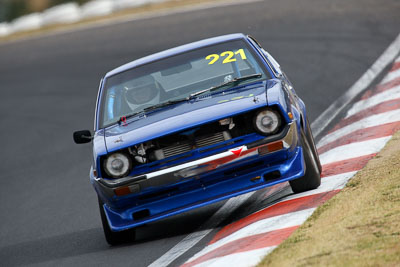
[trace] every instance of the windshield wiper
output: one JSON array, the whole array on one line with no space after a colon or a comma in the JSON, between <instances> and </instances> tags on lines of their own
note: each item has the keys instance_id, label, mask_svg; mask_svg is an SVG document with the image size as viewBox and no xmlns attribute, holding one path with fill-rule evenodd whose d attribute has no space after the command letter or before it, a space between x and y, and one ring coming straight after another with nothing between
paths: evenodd
<instances>
[{"instance_id":1,"label":"windshield wiper","mask_svg":"<svg viewBox=\"0 0 400 267\"><path fill-rule=\"evenodd\" d=\"M147 112L153 110L161 108L167 106L172 105L189 100L188 98L181 98L179 99L166 101L166 102L161 103L145 108L143 111Z\"/></svg>"},{"instance_id":2,"label":"windshield wiper","mask_svg":"<svg viewBox=\"0 0 400 267\"><path fill-rule=\"evenodd\" d=\"M139 114L145 114L145 112L146 112L160 108L171 105L189 100L189 98L180 98L182 99L172 100L154 105L146 108L140 111L132 113L127 115L121 116L117 122L120 124L121 124L121 122L125 124L127 119L135 116Z\"/></svg>"},{"instance_id":3,"label":"windshield wiper","mask_svg":"<svg viewBox=\"0 0 400 267\"><path fill-rule=\"evenodd\" d=\"M236 85L243 81L255 78L259 78L262 77L262 74L260 73L256 74L254 74L240 77L232 79L232 80L225 82L219 85L215 86L190 94L189 99L193 98L193 97L197 96L206 92L211 92L222 87L226 86L231 84Z\"/></svg>"},{"instance_id":4,"label":"windshield wiper","mask_svg":"<svg viewBox=\"0 0 400 267\"><path fill-rule=\"evenodd\" d=\"M125 125L127 119L135 116L139 114L144 113L143 109L142 111L132 113L127 115L121 116L117 122L119 124L121 124L122 121Z\"/></svg>"},{"instance_id":5,"label":"windshield wiper","mask_svg":"<svg viewBox=\"0 0 400 267\"><path fill-rule=\"evenodd\" d=\"M127 119L137 115L143 113L157 109L167 106L176 104L182 102L188 101L192 99L196 96L210 91L210 92L233 83L234 85L238 84L243 81L255 78L259 78L262 77L262 73L257 73L259 74L254 74L237 78L234 79L216 86L196 92L192 94L191 94L187 97L174 100L171 100L161 103L145 108L141 111L126 115L121 117L118 121L119 125L121 122L126 123Z\"/></svg>"}]
</instances>

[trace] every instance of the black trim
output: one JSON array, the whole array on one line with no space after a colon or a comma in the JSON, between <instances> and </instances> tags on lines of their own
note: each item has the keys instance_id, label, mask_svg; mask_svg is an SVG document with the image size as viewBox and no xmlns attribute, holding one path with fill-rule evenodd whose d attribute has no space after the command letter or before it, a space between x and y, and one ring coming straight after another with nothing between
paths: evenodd
<instances>
[{"instance_id":1,"label":"black trim","mask_svg":"<svg viewBox=\"0 0 400 267\"><path fill-rule=\"evenodd\" d=\"M131 183L140 181L148 179L146 175L141 175L139 176L133 177L129 177L121 178L124 180L120 181L108 181L101 178L98 180L101 184L109 188L114 188L126 185Z\"/></svg>"},{"instance_id":2,"label":"black trim","mask_svg":"<svg viewBox=\"0 0 400 267\"><path fill-rule=\"evenodd\" d=\"M264 144L267 143L282 139L287 135L290 128L290 126L288 123L283 130L278 134L270 136L267 137L258 141L252 143L246 144L247 148L250 149ZM294 121L293 123L295 123Z\"/></svg>"}]
</instances>

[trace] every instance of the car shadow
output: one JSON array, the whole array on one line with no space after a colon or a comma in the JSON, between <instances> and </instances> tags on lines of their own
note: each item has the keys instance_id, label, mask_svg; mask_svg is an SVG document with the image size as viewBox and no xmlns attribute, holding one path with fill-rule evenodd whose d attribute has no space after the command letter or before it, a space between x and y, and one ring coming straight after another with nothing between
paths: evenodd
<instances>
[{"instance_id":1,"label":"car shadow","mask_svg":"<svg viewBox=\"0 0 400 267\"><path fill-rule=\"evenodd\" d=\"M78 231L71 233L38 239L11 245L0 248L0 257L3 266L15 266L39 263L98 252L106 251L126 247L136 247L143 245L148 245L153 242L180 236L184 236L198 230L201 225L213 215L224 203L224 201L217 203L152 223L137 228L136 240L116 246L109 246L105 240L102 228L96 228ZM279 191L271 193L268 189L258 191L218 226L223 227L231 223L263 208L268 206L291 193L290 189L286 187Z\"/></svg>"},{"instance_id":2,"label":"car shadow","mask_svg":"<svg viewBox=\"0 0 400 267\"><path fill-rule=\"evenodd\" d=\"M14 244L8 246L0 247L0 252L1 266L17 266L29 264L35 264L93 253L104 252L112 252L113 249L135 247L135 249L145 244L149 245L152 242L188 234L194 231L218 209L221 204L216 204L209 207L200 208L194 211L171 217L157 222L142 226L137 228L137 240L116 246L109 246L105 240L102 228L96 228L78 231L71 233L38 239L30 241Z\"/></svg>"}]
</instances>

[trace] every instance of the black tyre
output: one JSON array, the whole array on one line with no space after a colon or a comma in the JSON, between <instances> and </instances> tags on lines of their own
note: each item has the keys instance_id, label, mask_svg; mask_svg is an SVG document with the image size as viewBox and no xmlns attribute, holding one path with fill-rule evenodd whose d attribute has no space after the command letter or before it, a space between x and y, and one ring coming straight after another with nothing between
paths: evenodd
<instances>
[{"instance_id":1,"label":"black tyre","mask_svg":"<svg viewBox=\"0 0 400 267\"><path fill-rule=\"evenodd\" d=\"M318 188L321 183L320 171L318 165L319 160L317 156L316 158L308 141L306 136L302 130L301 132L301 143L302 145L305 164L305 174L303 177L293 180L289 181L291 188L294 193L298 193Z\"/></svg>"},{"instance_id":2,"label":"black tyre","mask_svg":"<svg viewBox=\"0 0 400 267\"><path fill-rule=\"evenodd\" d=\"M320 162L319 155L317 151L313 136L309 122L307 118L306 129L306 134L307 140L310 146L314 156L315 161L316 160L318 167L320 173L322 173L322 166Z\"/></svg>"},{"instance_id":3,"label":"black tyre","mask_svg":"<svg viewBox=\"0 0 400 267\"><path fill-rule=\"evenodd\" d=\"M103 229L107 243L111 245L116 245L124 243L131 242L135 240L135 229L132 229L116 232L111 231L110 227L108 223L106 215L103 207L103 203L100 198L98 200L101 218Z\"/></svg>"}]
</instances>

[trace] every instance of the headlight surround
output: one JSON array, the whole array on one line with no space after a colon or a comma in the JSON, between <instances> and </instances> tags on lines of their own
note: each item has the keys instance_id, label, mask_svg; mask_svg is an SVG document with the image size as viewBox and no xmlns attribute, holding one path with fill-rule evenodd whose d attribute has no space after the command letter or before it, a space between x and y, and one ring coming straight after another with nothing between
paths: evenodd
<instances>
[{"instance_id":1,"label":"headlight surround","mask_svg":"<svg viewBox=\"0 0 400 267\"><path fill-rule=\"evenodd\" d=\"M123 153L118 152L116 153L110 154L104 161L104 169L106 173L110 176L114 178L120 178L125 176L128 175L129 171L131 170L132 164L130 157Z\"/></svg>"},{"instance_id":2,"label":"headlight surround","mask_svg":"<svg viewBox=\"0 0 400 267\"><path fill-rule=\"evenodd\" d=\"M258 112L254 118L254 126L257 132L264 135L268 135L276 133L279 129L281 124L281 118L280 113L276 111L268 108Z\"/></svg>"}]
</instances>

